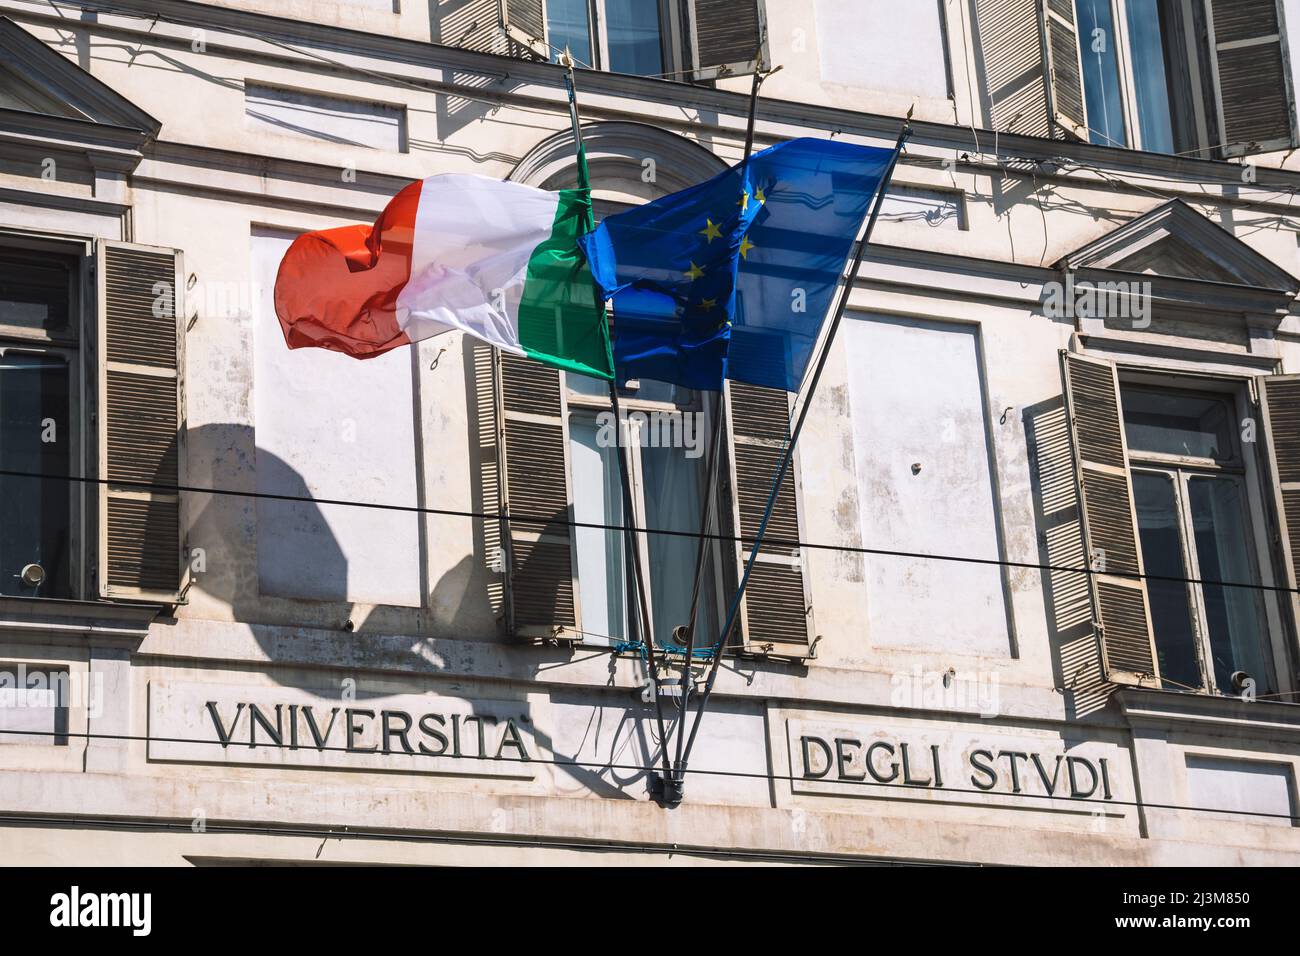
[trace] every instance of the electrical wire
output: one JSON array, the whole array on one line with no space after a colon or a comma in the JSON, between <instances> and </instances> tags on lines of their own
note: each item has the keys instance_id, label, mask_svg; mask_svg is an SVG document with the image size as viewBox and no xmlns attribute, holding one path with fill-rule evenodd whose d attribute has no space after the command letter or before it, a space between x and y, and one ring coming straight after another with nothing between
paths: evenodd
<instances>
[{"instance_id":1,"label":"electrical wire","mask_svg":"<svg viewBox=\"0 0 1300 956\"><path fill-rule=\"evenodd\" d=\"M573 758L500 756L488 758L477 755L448 753L432 754L416 751L381 749L360 751L343 746L317 745L313 743L297 747L271 741L247 744L203 738L162 737L150 735L24 730L0 728L0 734L94 740L98 739L149 743L198 744L245 749L268 748L276 750L420 757L433 760L490 760L494 763L515 763L605 771L636 772L652 776L658 767L638 764L619 764ZM1011 799L1067 801L1071 804L1096 804L1102 806L1201 812L1300 821L1300 816L1269 811L1224 809L1212 807L1099 797L1068 797L1051 794L1002 792L947 785L906 785L868 780L814 778L773 772L691 767L689 773L704 776L756 780L772 783L818 782L911 792L939 792ZM282 769L294 769L283 765L276 765Z\"/></svg>"},{"instance_id":2,"label":"electrical wire","mask_svg":"<svg viewBox=\"0 0 1300 956\"><path fill-rule=\"evenodd\" d=\"M580 521L513 511L509 513L357 501L187 485L158 483L51 474L0 468L0 477L109 486L129 490L197 494L307 503L311 504L496 521L506 525L549 526L695 539L701 537L724 543L753 544L757 539L751 536L644 527L633 524L620 524ZM803 549L1006 567L1011 568L1115 577L1136 580L1153 580L1213 587L1228 587L1277 593L1300 594L1300 588L1245 582L1232 582L1207 579L1009 560L802 541L764 535L762 549Z\"/></svg>"}]
</instances>

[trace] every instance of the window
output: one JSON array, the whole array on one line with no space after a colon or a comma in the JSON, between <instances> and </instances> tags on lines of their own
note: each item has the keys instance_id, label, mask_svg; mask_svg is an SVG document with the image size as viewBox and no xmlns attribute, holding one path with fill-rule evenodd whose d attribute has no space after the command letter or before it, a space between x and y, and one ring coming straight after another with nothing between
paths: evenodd
<instances>
[{"instance_id":1,"label":"window","mask_svg":"<svg viewBox=\"0 0 1300 956\"><path fill-rule=\"evenodd\" d=\"M656 76L665 72L663 10L657 0L595 0L589 6L589 0L552 0L547 6L548 41L555 50L552 55L553 62L567 46L581 65L598 66L611 72Z\"/></svg>"},{"instance_id":2,"label":"window","mask_svg":"<svg viewBox=\"0 0 1300 956\"><path fill-rule=\"evenodd\" d=\"M1076 0L1076 16L1081 45L1081 60L1090 139L1094 143L1119 146L1127 145L1116 46L1113 40L1115 33L1110 0Z\"/></svg>"},{"instance_id":3,"label":"window","mask_svg":"<svg viewBox=\"0 0 1300 956\"><path fill-rule=\"evenodd\" d=\"M574 517L578 523L637 526L696 534L699 527L706 478L708 427L701 393L649 380L627 390L621 401L627 423L623 437L632 478L633 516L625 522L617 438L606 383L566 372ZM614 530L577 527L575 537L582 633L589 638L627 639L627 576L629 572L624 533ZM647 570L649 610L654 637L660 644L671 641L674 627L688 623L698 540L692 537L646 535L641 538L643 568ZM698 632L712 640L718 632L717 571L721 551L713 543L703 587Z\"/></svg>"},{"instance_id":4,"label":"window","mask_svg":"<svg viewBox=\"0 0 1300 956\"><path fill-rule=\"evenodd\" d=\"M73 595L73 517L76 488L67 482L26 476L70 474L79 438L72 415L76 354L75 315L77 260L38 249L1 248L0 253L0 471L26 473L0 475L0 594L36 597L68 597Z\"/></svg>"},{"instance_id":5,"label":"window","mask_svg":"<svg viewBox=\"0 0 1300 956\"><path fill-rule=\"evenodd\" d=\"M1231 396L1121 384L1122 414L1142 558L1146 574L1151 619L1161 680L1169 688L1234 694L1232 674L1241 670L1255 680L1257 694L1276 690L1266 655L1266 621L1260 590L1227 586L1213 582L1259 583L1242 452L1234 424L1236 420Z\"/></svg>"},{"instance_id":6,"label":"window","mask_svg":"<svg viewBox=\"0 0 1300 956\"><path fill-rule=\"evenodd\" d=\"M1174 103L1170 78L1183 80L1188 74L1176 53L1178 48L1166 40L1177 33L1177 25L1172 21L1170 6L1157 0L1127 0L1127 26L1134 69L1134 85L1141 141L1147 150L1168 153L1180 152L1191 147L1191 131L1181 129L1177 148L1175 144L1173 120L1180 113ZM1171 53L1171 62L1166 66L1166 49Z\"/></svg>"},{"instance_id":7,"label":"window","mask_svg":"<svg viewBox=\"0 0 1300 956\"><path fill-rule=\"evenodd\" d=\"M1074 0L1075 30L1077 34L1088 138L1094 143L1206 158L1287 148L1295 143L1294 111L1281 12L1277 0ZM1052 63L1056 99L1068 96L1072 81L1065 63ZM1048 27L1067 23L1068 4L1048 2Z\"/></svg>"},{"instance_id":8,"label":"window","mask_svg":"<svg viewBox=\"0 0 1300 956\"><path fill-rule=\"evenodd\" d=\"M491 52L547 57L555 63L567 47L581 67L637 75L702 80L748 74L767 67L764 6L759 0L567 0L469 0L445 26L462 25L466 36L452 42ZM489 8L495 8L503 33L475 28L490 15ZM470 15L472 11L481 9L481 18Z\"/></svg>"},{"instance_id":9,"label":"window","mask_svg":"<svg viewBox=\"0 0 1300 956\"><path fill-rule=\"evenodd\" d=\"M183 600L186 560L183 554L180 499L185 437L182 388L184 280L180 251L107 240L80 242L22 236L0 243L0 472L0 515L0 595L73 599L88 591L102 598L176 604ZM87 361L81 346L82 312L97 362ZM85 475L104 479L91 487L66 478ZM89 395L97 414L84 413Z\"/></svg>"},{"instance_id":10,"label":"window","mask_svg":"<svg viewBox=\"0 0 1300 956\"><path fill-rule=\"evenodd\" d=\"M489 429L495 454L484 483L500 489L502 507L516 519L490 531L490 550L499 542L501 561L492 561L505 576L504 622L507 634L515 639L601 643L626 639L627 542L620 531L574 524L652 527L686 534L637 536L643 565L649 571L648 605L656 640L667 641L688 618L705 484L713 405L697 393L655 382L629 383L622 396L633 501L630 517L625 515L613 421L606 384L498 351L493 355L492 404L501 427ZM726 409L726 442L719 465L715 523L697 623L698 633L717 635L724 589L735 588L738 568L749 552L734 536L752 541L769 494L782 443L788 439L789 394L730 381ZM744 653L803 660L813 655L815 629L801 550L772 542L801 540L797 460L779 487L766 544L759 552L729 647Z\"/></svg>"}]
</instances>

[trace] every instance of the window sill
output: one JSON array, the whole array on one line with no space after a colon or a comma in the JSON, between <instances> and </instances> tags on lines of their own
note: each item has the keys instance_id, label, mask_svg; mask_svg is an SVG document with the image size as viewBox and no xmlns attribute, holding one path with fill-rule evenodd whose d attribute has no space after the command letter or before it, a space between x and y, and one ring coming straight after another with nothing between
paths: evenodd
<instances>
[{"instance_id":1,"label":"window sill","mask_svg":"<svg viewBox=\"0 0 1300 956\"><path fill-rule=\"evenodd\" d=\"M162 606L145 604L120 604L112 602L6 596L0 596L0 640L9 635L26 639L33 635L40 637L43 643L86 643L88 639L98 646L118 646L134 651L147 634L150 625L163 610Z\"/></svg>"},{"instance_id":2,"label":"window sill","mask_svg":"<svg viewBox=\"0 0 1300 956\"><path fill-rule=\"evenodd\" d=\"M1130 726L1167 729L1174 726L1185 728L1194 727L1208 733L1232 733L1254 739L1300 739L1300 705L1281 701L1247 701L1237 697L1215 696L1170 690L1126 687L1116 692L1115 697L1123 714Z\"/></svg>"}]
</instances>

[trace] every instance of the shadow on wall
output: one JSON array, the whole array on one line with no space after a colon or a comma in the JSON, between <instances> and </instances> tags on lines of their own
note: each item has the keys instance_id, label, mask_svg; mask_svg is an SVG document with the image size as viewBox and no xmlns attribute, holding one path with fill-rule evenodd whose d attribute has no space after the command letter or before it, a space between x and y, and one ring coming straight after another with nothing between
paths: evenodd
<instances>
[{"instance_id":1,"label":"shadow on wall","mask_svg":"<svg viewBox=\"0 0 1300 956\"><path fill-rule=\"evenodd\" d=\"M1085 568L1088 562L1085 553L1067 415L1061 396L1024 409L1023 416L1031 464L1031 491L1034 504L1040 563L1056 568ZM1055 686L1065 697L1067 717L1076 720L1104 708L1113 687L1104 680L1100 649L1094 629L1088 575L1081 573L1043 568L1040 573L1052 654Z\"/></svg>"},{"instance_id":2,"label":"shadow on wall","mask_svg":"<svg viewBox=\"0 0 1300 956\"><path fill-rule=\"evenodd\" d=\"M387 629L371 615L363 633L256 624L270 601L304 608L304 619L318 619L324 613L340 622L354 620L359 606L348 600L349 557L331 529L329 511L340 506L229 495L191 495L190 542L204 549L206 566L200 581L205 595L227 604L234 620L245 622L269 666L267 673L281 685L325 696L329 685L352 676L357 700L375 699L395 693L365 674L380 672L387 681L405 676L438 677L447 667L447 650L431 637L403 637L401 628ZM611 798L632 799L646 787L646 772L616 769L617 765L651 766L658 755L645 721L651 711L617 707L623 717L610 729L607 710L591 705L587 726L574 739L572 754L543 727L532 727L538 743L562 761L577 759L604 766L563 766L558 772L577 788ZM255 447L253 429L246 425L214 424L190 430L191 484L229 488L260 487L291 498L310 498L306 479L283 459ZM463 558L433 584L424 613L437 617L440 632L453 633L459 619L481 620L482 610L470 605L479 589L474 573L499 544L499 523L478 518L474 520L474 553ZM494 405L471 404L470 460L478 464L471 478L473 510L482 513L497 510L496 454L484 455L482 442L495 442ZM298 584L310 597L284 598L261 594L265 579L278 571L258 560L255 549L259 534L265 539L268 520L284 545L297 541L304 556ZM567 648L523 648L495 678L508 678L515 687L481 696L518 697L522 688L544 679L547 671L574 663ZM466 347L467 392L472 403L487 402L478 380L484 364L490 372L491 349ZM496 609L504 599L504 585L498 577L486 598ZM331 670L322 672L303 667L304 656L331 661ZM437 691L454 697L465 690L452 682ZM576 691L569 703L585 707L591 698ZM457 662L456 676L464 680L464 662ZM611 656L608 687L615 682ZM319 644L304 655L306 643Z\"/></svg>"},{"instance_id":3,"label":"shadow on wall","mask_svg":"<svg viewBox=\"0 0 1300 956\"><path fill-rule=\"evenodd\" d=\"M442 45L510 56L526 56L526 51L520 45L508 39L499 24L499 0L428 0L432 42ZM437 145L413 141L411 147L460 152L479 162L496 159L513 165L519 158L498 153L478 154L464 148L450 145L447 140L471 124L498 112L500 105L462 96L442 95L437 98L436 113ZM523 84L510 81L507 71L496 73L448 70L445 78L447 82L500 95Z\"/></svg>"},{"instance_id":4,"label":"shadow on wall","mask_svg":"<svg viewBox=\"0 0 1300 956\"><path fill-rule=\"evenodd\" d=\"M189 497L198 505L189 518L190 541L204 550L205 566L198 585L209 596L228 605L235 620L258 621L263 569L259 564L255 546L259 534L267 534L263 521L273 520L276 533L298 541L306 559L293 571L304 578L302 598L323 602L345 602L345 610L352 610L347 600L347 559L320 507L312 501L276 501L239 495L193 495ZM191 485L248 490L265 487L289 498L309 498L311 493L303 477L283 459L255 446L253 429L248 425L221 423L194 428L188 434Z\"/></svg>"}]
</instances>

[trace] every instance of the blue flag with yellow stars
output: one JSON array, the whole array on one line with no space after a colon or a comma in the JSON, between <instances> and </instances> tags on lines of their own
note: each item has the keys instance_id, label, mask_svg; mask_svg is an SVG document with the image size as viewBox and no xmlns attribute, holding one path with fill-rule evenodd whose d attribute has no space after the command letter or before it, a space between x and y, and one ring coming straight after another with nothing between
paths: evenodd
<instances>
[{"instance_id":1,"label":"blue flag with yellow stars","mask_svg":"<svg viewBox=\"0 0 1300 956\"><path fill-rule=\"evenodd\" d=\"M600 292L613 302L615 372L620 382L645 377L693 388L719 390L725 378L797 392L852 247L895 151L805 137L777 144L705 182L605 219L595 231L579 238Z\"/></svg>"}]
</instances>

